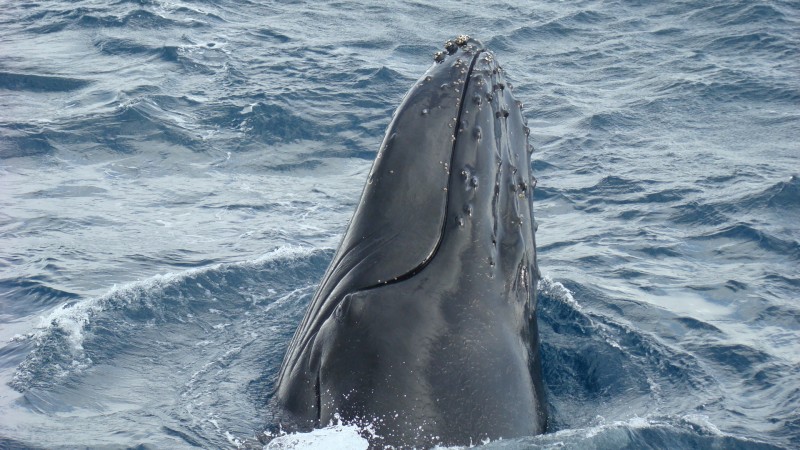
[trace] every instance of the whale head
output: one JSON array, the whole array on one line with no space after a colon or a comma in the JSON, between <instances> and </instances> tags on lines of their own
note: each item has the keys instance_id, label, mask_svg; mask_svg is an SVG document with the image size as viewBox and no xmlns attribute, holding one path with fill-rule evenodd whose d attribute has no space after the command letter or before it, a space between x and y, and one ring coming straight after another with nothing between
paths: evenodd
<instances>
[{"instance_id":1,"label":"whale head","mask_svg":"<svg viewBox=\"0 0 800 450\"><path fill-rule=\"evenodd\" d=\"M345 421L372 424L387 445L463 444L489 438L525 436L543 432L546 422L535 313L538 276L532 207L534 180L531 174L529 134L521 108L493 53L476 40L460 35L434 55L434 64L409 90L394 114L369 175L359 203L341 243L286 353L274 397L286 412L286 420L304 426L325 426L335 415Z\"/></svg>"}]
</instances>

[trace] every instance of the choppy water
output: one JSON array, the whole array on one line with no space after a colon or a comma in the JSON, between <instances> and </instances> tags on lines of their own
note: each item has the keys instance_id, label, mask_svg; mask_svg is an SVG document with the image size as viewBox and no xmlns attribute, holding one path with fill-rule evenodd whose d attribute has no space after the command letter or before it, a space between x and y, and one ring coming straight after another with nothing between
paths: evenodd
<instances>
[{"instance_id":1,"label":"choppy water","mask_svg":"<svg viewBox=\"0 0 800 450\"><path fill-rule=\"evenodd\" d=\"M267 427L264 407L288 341L352 213L390 114L445 40L463 32L480 39L496 52L526 109L532 130L540 267L547 278L541 283L539 317L552 422L550 435L489 443L488 448L795 448L800 446L800 62L800 3L787 1L640 2L630 1L433 3L389 2L382 6L353 3L217 1L6 2L0 10L0 447L142 447L165 448L259 446L256 436ZM281 442L288 447L359 445L355 430L333 428Z\"/></svg>"}]
</instances>

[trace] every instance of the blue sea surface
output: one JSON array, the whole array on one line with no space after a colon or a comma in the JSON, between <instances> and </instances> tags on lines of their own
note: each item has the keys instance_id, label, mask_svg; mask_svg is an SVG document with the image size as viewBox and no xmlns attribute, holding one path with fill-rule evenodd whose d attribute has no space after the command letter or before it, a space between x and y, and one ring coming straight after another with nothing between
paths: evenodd
<instances>
[{"instance_id":1,"label":"blue sea surface","mask_svg":"<svg viewBox=\"0 0 800 450\"><path fill-rule=\"evenodd\" d=\"M269 423L266 406L284 351L347 225L393 110L445 41L463 32L479 39L496 53L525 108L534 147L535 207L540 270L538 317L551 422L548 434L485 444L496 449L751 448L800 448L800 4L796 1L622 1L398 2L307 2L219 0L33 1L5 2L0 11L0 448L258 448ZM314 435L319 448L341 447L335 423L328 434Z\"/></svg>"}]
</instances>

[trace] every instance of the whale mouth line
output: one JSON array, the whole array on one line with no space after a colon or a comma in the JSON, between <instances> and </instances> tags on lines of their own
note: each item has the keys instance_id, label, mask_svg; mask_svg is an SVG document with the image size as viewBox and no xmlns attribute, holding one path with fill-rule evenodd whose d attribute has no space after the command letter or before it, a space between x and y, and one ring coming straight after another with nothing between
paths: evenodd
<instances>
[{"instance_id":1,"label":"whale mouth line","mask_svg":"<svg viewBox=\"0 0 800 450\"><path fill-rule=\"evenodd\" d=\"M441 228L437 242L433 250L419 265L400 275L387 280L378 282L356 290L350 293L363 292L398 283L409 279L415 276L425 269L435 257L439 250L443 241L447 224L447 219L450 212L450 202L449 198L445 202L445 210ZM467 99L466 98L472 73L475 66L481 53L487 52L487 49L478 49L474 55L468 69L462 91L457 115L455 124L453 128L453 139L449 163L450 170L452 170L456 152L456 147L458 143L459 126L460 126Z\"/></svg>"}]
</instances>

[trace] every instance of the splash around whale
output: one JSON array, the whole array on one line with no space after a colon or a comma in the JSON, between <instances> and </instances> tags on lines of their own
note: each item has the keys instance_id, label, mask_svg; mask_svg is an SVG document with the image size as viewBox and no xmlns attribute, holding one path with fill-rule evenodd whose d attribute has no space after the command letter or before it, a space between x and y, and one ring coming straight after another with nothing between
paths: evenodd
<instances>
[{"instance_id":1,"label":"splash around whale","mask_svg":"<svg viewBox=\"0 0 800 450\"><path fill-rule=\"evenodd\" d=\"M434 445L466 445L484 440L535 435L544 432L547 422L536 316L536 288L538 280L532 206L534 179L530 172L531 148L521 103L515 100L493 53L469 36L459 36L434 55L435 63L408 92L393 117L368 178L362 196L340 246L286 352L271 404L283 430L306 430L327 425L335 418L345 423L370 426L375 434L369 438L375 446L426 447Z\"/></svg>"}]
</instances>

